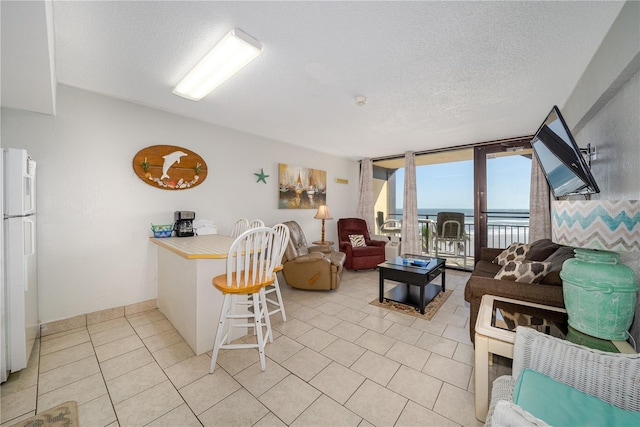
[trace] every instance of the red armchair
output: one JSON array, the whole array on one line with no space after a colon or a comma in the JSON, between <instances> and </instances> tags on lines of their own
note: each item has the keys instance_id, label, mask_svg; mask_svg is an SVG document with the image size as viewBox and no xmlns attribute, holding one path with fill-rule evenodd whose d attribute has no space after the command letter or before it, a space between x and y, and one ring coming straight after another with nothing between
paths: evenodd
<instances>
[{"instance_id":1,"label":"red armchair","mask_svg":"<svg viewBox=\"0 0 640 427\"><path fill-rule=\"evenodd\" d=\"M346 254L345 268L353 270L370 269L385 261L385 248L386 242L378 240L371 240L367 227L366 221L359 218L344 218L338 220L337 225L338 230L339 250ZM360 235L364 237L365 246L359 247L354 247L350 239L349 235Z\"/></svg>"}]
</instances>

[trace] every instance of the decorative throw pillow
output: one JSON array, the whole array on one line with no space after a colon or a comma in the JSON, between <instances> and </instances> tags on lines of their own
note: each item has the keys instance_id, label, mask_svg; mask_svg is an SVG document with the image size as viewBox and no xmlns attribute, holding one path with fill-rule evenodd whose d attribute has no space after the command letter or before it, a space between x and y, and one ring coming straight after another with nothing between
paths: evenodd
<instances>
[{"instance_id":1,"label":"decorative throw pillow","mask_svg":"<svg viewBox=\"0 0 640 427\"><path fill-rule=\"evenodd\" d=\"M504 400L498 400L497 402L491 419L487 419L486 424L493 426L509 426L532 427L548 427L549 425L541 419L537 418L517 405L512 402Z\"/></svg>"},{"instance_id":2,"label":"decorative throw pillow","mask_svg":"<svg viewBox=\"0 0 640 427\"><path fill-rule=\"evenodd\" d=\"M513 402L532 415L538 417L544 417L545 422L553 426L585 426L589 425L598 426L604 425L617 426L625 426L638 425L639 415L638 411L624 410L594 396L556 380L539 372L526 368L520 373L513 390ZM558 403L566 403L566 406Z\"/></svg>"},{"instance_id":3,"label":"decorative throw pillow","mask_svg":"<svg viewBox=\"0 0 640 427\"><path fill-rule=\"evenodd\" d=\"M520 243L513 243L497 256L492 262L499 265L503 266L507 263L511 261L523 261L528 253L530 248L530 244Z\"/></svg>"},{"instance_id":4,"label":"decorative throw pillow","mask_svg":"<svg viewBox=\"0 0 640 427\"><path fill-rule=\"evenodd\" d=\"M549 239L543 239L536 241L529 244L529 250L526 256L526 260L535 261L544 261L558 249L562 246L553 242Z\"/></svg>"},{"instance_id":5,"label":"decorative throw pillow","mask_svg":"<svg viewBox=\"0 0 640 427\"><path fill-rule=\"evenodd\" d=\"M495 276L496 279L508 280L523 283L540 283L548 273L551 267L551 263L547 262L537 262L529 261L525 262L519 261L510 261L501 268Z\"/></svg>"},{"instance_id":6,"label":"decorative throw pillow","mask_svg":"<svg viewBox=\"0 0 640 427\"><path fill-rule=\"evenodd\" d=\"M552 265L549 270L549 274L543 279L542 283L550 285L562 286L562 280L560 277L560 272L562 268L563 263L567 260L575 256L574 248L567 246L562 246L546 259L545 258L544 262L548 262Z\"/></svg>"},{"instance_id":7,"label":"decorative throw pillow","mask_svg":"<svg viewBox=\"0 0 640 427\"><path fill-rule=\"evenodd\" d=\"M359 234L357 235L350 235L348 236L353 247L366 247L366 244L364 236Z\"/></svg>"}]
</instances>

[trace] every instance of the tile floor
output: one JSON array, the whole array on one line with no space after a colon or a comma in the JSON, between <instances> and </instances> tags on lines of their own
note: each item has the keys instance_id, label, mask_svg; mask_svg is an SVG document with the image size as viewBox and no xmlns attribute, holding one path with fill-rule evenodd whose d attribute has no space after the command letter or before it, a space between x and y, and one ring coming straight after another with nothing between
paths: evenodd
<instances>
[{"instance_id":1,"label":"tile floor","mask_svg":"<svg viewBox=\"0 0 640 427\"><path fill-rule=\"evenodd\" d=\"M220 353L214 375L208 375L211 351L197 357L159 310L152 310L46 336L37 342L27 368L11 376L1 387L1 426L7 426L68 400L78 401L80 422L83 427L104 426L284 426L407 426L482 425L474 417L473 348L468 338L469 309L462 296L468 273L447 270L447 288L455 290L431 322L368 305L377 296L378 271L344 271L340 290L328 292L309 292L283 286L287 320L283 323L279 314L273 317L274 341L266 346L267 370L261 373L257 350L227 350Z\"/></svg>"}]
</instances>

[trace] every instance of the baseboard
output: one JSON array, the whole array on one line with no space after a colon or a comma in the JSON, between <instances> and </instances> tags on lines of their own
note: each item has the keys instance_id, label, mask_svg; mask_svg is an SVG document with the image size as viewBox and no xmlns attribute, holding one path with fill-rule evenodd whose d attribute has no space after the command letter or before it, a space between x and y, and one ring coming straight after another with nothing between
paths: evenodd
<instances>
[{"instance_id":1,"label":"baseboard","mask_svg":"<svg viewBox=\"0 0 640 427\"><path fill-rule=\"evenodd\" d=\"M129 305L112 308L84 314L65 319L41 324L40 329L41 337L58 333L114 319L139 313L157 308L157 299L146 301Z\"/></svg>"}]
</instances>

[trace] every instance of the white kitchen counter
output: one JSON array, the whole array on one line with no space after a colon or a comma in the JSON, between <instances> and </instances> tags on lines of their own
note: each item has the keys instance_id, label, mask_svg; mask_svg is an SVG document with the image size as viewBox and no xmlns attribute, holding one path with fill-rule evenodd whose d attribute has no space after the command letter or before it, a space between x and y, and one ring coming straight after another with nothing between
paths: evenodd
<instances>
[{"instance_id":1,"label":"white kitchen counter","mask_svg":"<svg viewBox=\"0 0 640 427\"><path fill-rule=\"evenodd\" d=\"M212 285L212 277L226 273L226 260L229 248L235 239L228 236L218 235L206 235L204 236L160 238L151 238L152 242L158 245L157 259L158 271L158 307L198 356L212 349L223 301L223 294ZM239 330L231 339L246 335L246 331Z\"/></svg>"}]
</instances>

